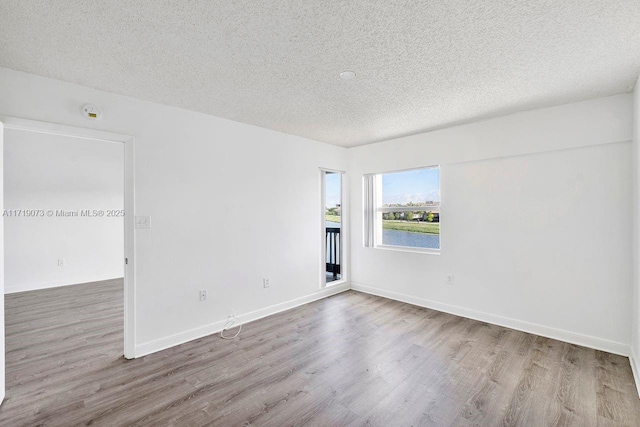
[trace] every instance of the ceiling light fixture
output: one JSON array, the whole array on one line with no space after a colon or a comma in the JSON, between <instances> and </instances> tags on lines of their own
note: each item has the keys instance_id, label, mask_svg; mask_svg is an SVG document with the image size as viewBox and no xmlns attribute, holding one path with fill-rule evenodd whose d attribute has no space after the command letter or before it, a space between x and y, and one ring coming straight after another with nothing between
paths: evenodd
<instances>
[{"instance_id":1,"label":"ceiling light fixture","mask_svg":"<svg viewBox=\"0 0 640 427\"><path fill-rule=\"evenodd\" d=\"M356 77L356 73L352 71L344 71L340 73L340 77L344 80L350 80Z\"/></svg>"}]
</instances>

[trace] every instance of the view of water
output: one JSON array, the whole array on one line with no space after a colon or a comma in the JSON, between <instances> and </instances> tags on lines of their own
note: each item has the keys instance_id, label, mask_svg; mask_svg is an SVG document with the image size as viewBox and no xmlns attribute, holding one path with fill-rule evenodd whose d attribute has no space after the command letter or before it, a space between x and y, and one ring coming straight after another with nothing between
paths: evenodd
<instances>
[{"instance_id":1,"label":"view of water","mask_svg":"<svg viewBox=\"0 0 640 427\"><path fill-rule=\"evenodd\" d=\"M404 231L383 229L382 244L387 245L392 245L409 247L413 247L433 249L440 249L440 236L432 234L408 232Z\"/></svg>"},{"instance_id":2,"label":"view of water","mask_svg":"<svg viewBox=\"0 0 640 427\"><path fill-rule=\"evenodd\" d=\"M440 249L440 236L431 234L406 232L406 231L393 230L383 229L382 242L385 245L390 245L421 248L434 249ZM326 221L326 228L340 228L340 223Z\"/></svg>"}]
</instances>

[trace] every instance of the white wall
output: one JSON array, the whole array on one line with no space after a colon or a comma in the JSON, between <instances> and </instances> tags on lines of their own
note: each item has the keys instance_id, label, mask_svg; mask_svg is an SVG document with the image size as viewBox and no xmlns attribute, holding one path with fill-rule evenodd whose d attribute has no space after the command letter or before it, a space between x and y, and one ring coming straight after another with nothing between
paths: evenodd
<instances>
[{"instance_id":1,"label":"white wall","mask_svg":"<svg viewBox=\"0 0 640 427\"><path fill-rule=\"evenodd\" d=\"M151 229L136 231L136 354L152 351L211 332L225 320L231 309L238 315L267 312L319 295L321 242L320 223L320 167L346 170L346 149L202 114L133 99L6 69L0 69L0 115L99 129L135 136L135 215L151 215ZM103 117L95 122L82 118L79 108L88 101L103 108ZM205 303L198 300L199 289L209 290L209 298ZM262 278L268 276L272 285L267 289L262 288Z\"/></svg>"},{"instance_id":2,"label":"white wall","mask_svg":"<svg viewBox=\"0 0 640 427\"><path fill-rule=\"evenodd\" d=\"M352 287L450 312L624 354L628 353L631 321L632 270L631 249L631 96L625 94L590 101L520 113L494 119L361 147L350 150L352 244L351 249ZM441 165L442 216L442 247L441 256L362 247L362 174L397 170L437 164ZM455 274L454 286L444 284L447 273Z\"/></svg>"},{"instance_id":3,"label":"white wall","mask_svg":"<svg viewBox=\"0 0 640 427\"><path fill-rule=\"evenodd\" d=\"M5 396L5 340L4 295L4 247L3 243L0 247L0 403L2 402ZM4 128L3 123L0 122L0 171L3 170L3 145ZM3 199L4 185L2 176L4 175L0 172L0 208L4 209ZM0 217L0 242L4 242L4 217Z\"/></svg>"},{"instance_id":4,"label":"white wall","mask_svg":"<svg viewBox=\"0 0 640 427\"><path fill-rule=\"evenodd\" d=\"M153 351L213 331L231 310L242 317L265 313L320 295L320 167L347 170L351 194L351 279L355 287L465 315L621 353L628 352L631 333L632 262L631 257L631 95L620 95L591 101L532 111L347 150L301 138L184 110L146 102L0 68L0 114L129 134L135 137L136 215L151 215L152 229L136 231L136 272L137 354ZM429 255L362 248L361 174L442 164L442 255ZM89 101L104 108L103 118L93 123L80 116L80 106ZM444 286L444 275L455 273L455 286ZM209 301L198 302L198 290L209 290ZM261 280L268 275L272 287L263 290ZM606 213L606 220L598 222L593 212ZM542 215L543 209L553 213L552 218Z\"/></svg>"},{"instance_id":5,"label":"white wall","mask_svg":"<svg viewBox=\"0 0 640 427\"><path fill-rule=\"evenodd\" d=\"M633 306L631 346L631 363L634 373L638 390L640 394L640 280L640 77L636 83L633 95L633 158L632 162L633 166L633 199L634 203L633 216L633 264L634 268L633 285Z\"/></svg>"},{"instance_id":6,"label":"white wall","mask_svg":"<svg viewBox=\"0 0 640 427\"><path fill-rule=\"evenodd\" d=\"M123 217L114 216L90 217L86 216L68 217L62 216L60 211L75 212L86 210L119 211L123 210L124 186L124 144L20 130L7 129L5 133L4 158L4 202L7 210L40 210L44 216L6 216L5 224L5 292L9 293L123 277L124 249ZM58 259L64 259L64 266L58 266ZM53 211L53 216L49 217L46 211Z\"/></svg>"}]
</instances>

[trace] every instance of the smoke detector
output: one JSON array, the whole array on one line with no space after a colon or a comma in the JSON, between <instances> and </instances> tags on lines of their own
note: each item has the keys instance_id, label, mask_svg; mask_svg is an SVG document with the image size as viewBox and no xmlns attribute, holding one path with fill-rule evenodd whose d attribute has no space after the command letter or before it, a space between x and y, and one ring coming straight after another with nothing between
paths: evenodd
<instances>
[{"instance_id":1,"label":"smoke detector","mask_svg":"<svg viewBox=\"0 0 640 427\"><path fill-rule=\"evenodd\" d=\"M83 116L84 114L85 118L94 120L100 118L102 114L102 111L96 106L92 104L85 104L82 108Z\"/></svg>"}]
</instances>

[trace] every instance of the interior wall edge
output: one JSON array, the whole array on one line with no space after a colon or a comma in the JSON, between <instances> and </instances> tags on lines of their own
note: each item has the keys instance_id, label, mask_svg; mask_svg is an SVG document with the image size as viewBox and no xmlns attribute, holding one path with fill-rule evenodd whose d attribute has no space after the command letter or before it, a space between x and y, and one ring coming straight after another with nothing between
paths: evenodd
<instances>
[{"instance_id":1,"label":"interior wall edge","mask_svg":"<svg viewBox=\"0 0 640 427\"><path fill-rule=\"evenodd\" d=\"M633 94L633 108L632 112L633 120L633 143L632 147L633 199L632 237L633 277L632 318L631 349L630 361L637 389L640 397L640 367L638 364L640 353L640 171L639 173L640 164L640 76L636 82Z\"/></svg>"},{"instance_id":2,"label":"interior wall edge","mask_svg":"<svg viewBox=\"0 0 640 427\"><path fill-rule=\"evenodd\" d=\"M618 342L565 330L534 323L487 313L422 298L378 288L355 282L351 282L351 289L357 291L390 299L450 314L496 325L577 345L628 357L630 356L630 344Z\"/></svg>"},{"instance_id":3,"label":"interior wall edge","mask_svg":"<svg viewBox=\"0 0 640 427\"><path fill-rule=\"evenodd\" d=\"M631 367L633 376L638 394L639 398L640 396L640 368L638 367L637 360L638 360L634 353L633 347L631 347L630 355L629 356L629 360Z\"/></svg>"}]
</instances>

